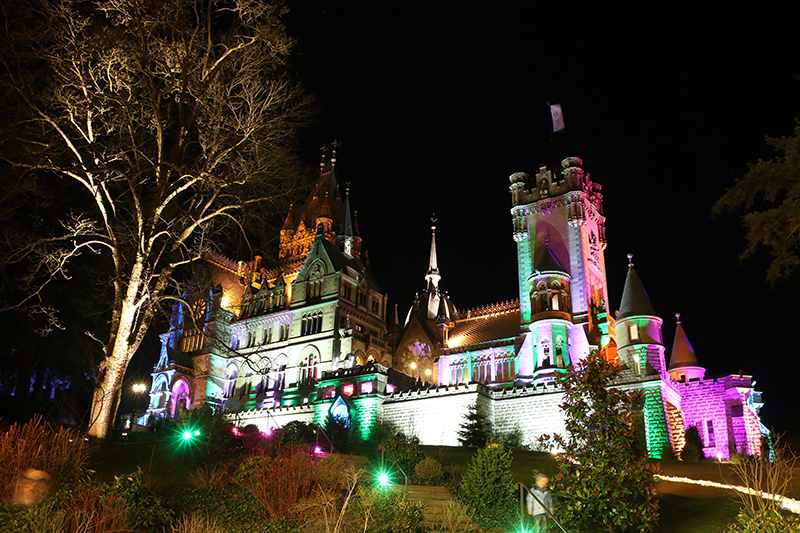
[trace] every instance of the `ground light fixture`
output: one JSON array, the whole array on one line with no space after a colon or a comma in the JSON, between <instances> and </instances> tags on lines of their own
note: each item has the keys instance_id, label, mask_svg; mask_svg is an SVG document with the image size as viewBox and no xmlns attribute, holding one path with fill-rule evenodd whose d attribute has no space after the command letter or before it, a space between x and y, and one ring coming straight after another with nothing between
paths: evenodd
<instances>
[{"instance_id":1,"label":"ground light fixture","mask_svg":"<svg viewBox=\"0 0 800 533\"><path fill-rule=\"evenodd\" d=\"M378 477L378 485L383 487L388 486L392 484L390 480L389 474L386 472L379 472Z\"/></svg>"}]
</instances>

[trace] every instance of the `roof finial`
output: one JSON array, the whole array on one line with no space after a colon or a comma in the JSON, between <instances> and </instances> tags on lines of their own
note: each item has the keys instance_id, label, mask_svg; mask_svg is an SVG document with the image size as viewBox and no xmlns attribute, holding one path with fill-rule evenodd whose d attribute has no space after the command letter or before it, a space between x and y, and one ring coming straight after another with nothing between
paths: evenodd
<instances>
[{"instance_id":1,"label":"roof finial","mask_svg":"<svg viewBox=\"0 0 800 533\"><path fill-rule=\"evenodd\" d=\"M628 253L627 256L629 261L628 265L629 267L633 267L634 265L632 259L633 259L633 255L632 253Z\"/></svg>"},{"instance_id":2,"label":"roof finial","mask_svg":"<svg viewBox=\"0 0 800 533\"><path fill-rule=\"evenodd\" d=\"M341 143L337 140L334 140L330 145L332 150L331 163L331 168L335 167L336 161L336 152Z\"/></svg>"},{"instance_id":3,"label":"roof finial","mask_svg":"<svg viewBox=\"0 0 800 533\"><path fill-rule=\"evenodd\" d=\"M437 218L435 215L435 213L433 213L431 219L432 226L431 227L432 231L435 233Z\"/></svg>"},{"instance_id":4,"label":"roof finial","mask_svg":"<svg viewBox=\"0 0 800 533\"><path fill-rule=\"evenodd\" d=\"M549 237L546 237L545 240L545 246L549 248Z\"/></svg>"},{"instance_id":5,"label":"roof finial","mask_svg":"<svg viewBox=\"0 0 800 533\"><path fill-rule=\"evenodd\" d=\"M677 324L681 324L680 317L680 313L676 313L675 315L677 320Z\"/></svg>"},{"instance_id":6,"label":"roof finial","mask_svg":"<svg viewBox=\"0 0 800 533\"><path fill-rule=\"evenodd\" d=\"M320 168L323 172L326 164L327 155L329 150L329 145L325 144L320 149L322 153L321 157L321 161Z\"/></svg>"}]
</instances>

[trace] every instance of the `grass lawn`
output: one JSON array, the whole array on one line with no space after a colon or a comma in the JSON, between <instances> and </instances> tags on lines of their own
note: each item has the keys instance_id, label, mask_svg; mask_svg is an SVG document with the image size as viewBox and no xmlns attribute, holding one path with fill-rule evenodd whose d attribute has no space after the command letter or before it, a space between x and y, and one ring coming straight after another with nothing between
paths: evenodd
<instances>
[{"instance_id":1,"label":"grass lawn","mask_svg":"<svg viewBox=\"0 0 800 533\"><path fill-rule=\"evenodd\" d=\"M91 468L95 469L97 480L111 480L115 476L134 472L139 466L150 476L157 491L166 494L188 485L188 477L195 469L186 461L189 453L174 440L153 440L133 443L116 443L109 447L99 449L93 454ZM661 482L658 487L661 515L657 532L672 533L693 533L721 531L734 520L739 508L738 501L733 493L719 489L712 489L690 485ZM515 451L512 467L513 479L531 484L534 470L555 473L556 465L549 453ZM702 479L718 479L726 474L714 463L664 463L664 473ZM423 446L423 451L453 469L464 470L475 452L475 449L453 447ZM368 447L358 447L356 451L363 454L367 453Z\"/></svg>"}]
</instances>

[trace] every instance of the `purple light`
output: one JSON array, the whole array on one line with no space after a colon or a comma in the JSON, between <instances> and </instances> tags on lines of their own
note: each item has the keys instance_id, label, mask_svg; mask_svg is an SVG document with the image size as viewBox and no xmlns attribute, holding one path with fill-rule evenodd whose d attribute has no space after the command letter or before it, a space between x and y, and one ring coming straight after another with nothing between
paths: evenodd
<instances>
[{"instance_id":1,"label":"purple light","mask_svg":"<svg viewBox=\"0 0 800 533\"><path fill-rule=\"evenodd\" d=\"M316 447L315 448L315 454L319 454L322 453L322 449L318 446Z\"/></svg>"}]
</instances>

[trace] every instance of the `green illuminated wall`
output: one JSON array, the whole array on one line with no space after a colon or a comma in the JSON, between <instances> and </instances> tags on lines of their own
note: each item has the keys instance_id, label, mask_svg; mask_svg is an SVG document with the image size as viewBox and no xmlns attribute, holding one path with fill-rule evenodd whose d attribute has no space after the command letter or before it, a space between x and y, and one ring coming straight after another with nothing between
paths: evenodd
<instances>
[{"instance_id":1,"label":"green illuminated wall","mask_svg":"<svg viewBox=\"0 0 800 533\"><path fill-rule=\"evenodd\" d=\"M662 458L662 452L664 448L669 442L669 437L664 409L664 405L661 393L660 381L648 382L643 384L645 388L645 400L644 409L645 433L648 453L651 458Z\"/></svg>"}]
</instances>

